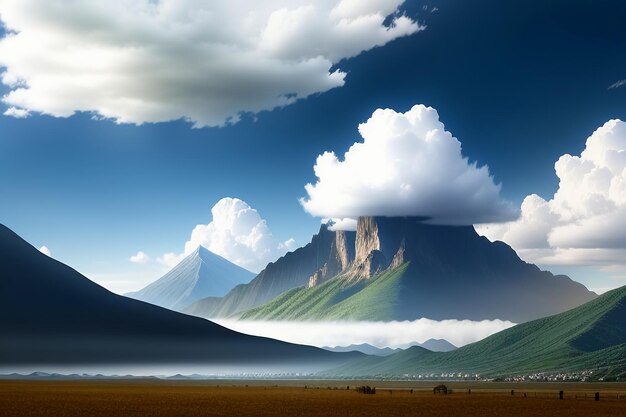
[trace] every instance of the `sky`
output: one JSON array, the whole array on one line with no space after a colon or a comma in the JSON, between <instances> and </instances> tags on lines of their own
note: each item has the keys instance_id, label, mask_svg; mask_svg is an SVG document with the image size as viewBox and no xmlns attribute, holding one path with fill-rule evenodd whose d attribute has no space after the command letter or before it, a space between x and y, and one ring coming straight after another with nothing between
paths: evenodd
<instances>
[{"instance_id":1,"label":"sky","mask_svg":"<svg viewBox=\"0 0 626 417\"><path fill-rule=\"evenodd\" d=\"M0 121L0 221L29 241L114 292L137 290L158 277L199 243L255 272L285 252L307 243L325 217L338 219L345 228L361 214L425 215L440 223L481 223L480 232L508 242L526 259L599 290L626 284L626 194L624 184L626 129L617 119L626 120L626 4L619 1L424 1L377 0L373 2L277 0L254 6L242 1L216 2L211 10L194 1L46 2L42 0L0 0L0 18L4 26L0 48L3 98Z\"/></svg>"}]
</instances>

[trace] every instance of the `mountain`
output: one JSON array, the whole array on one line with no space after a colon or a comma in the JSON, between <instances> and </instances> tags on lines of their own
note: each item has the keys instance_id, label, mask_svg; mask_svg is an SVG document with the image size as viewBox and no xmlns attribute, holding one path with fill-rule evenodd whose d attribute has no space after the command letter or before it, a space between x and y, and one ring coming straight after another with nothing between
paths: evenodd
<instances>
[{"instance_id":1,"label":"mountain","mask_svg":"<svg viewBox=\"0 0 626 417\"><path fill-rule=\"evenodd\" d=\"M275 262L271 263L252 280L247 284L238 285L224 297L212 297L201 300L184 309L185 313L207 318L227 317L245 310L258 306L271 300L285 291L314 282L321 282L335 275L346 268L354 256L355 232L331 231L327 225L322 225L318 234L314 236L309 244L285 255Z\"/></svg>"},{"instance_id":2,"label":"mountain","mask_svg":"<svg viewBox=\"0 0 626 417\"><path fill-rule=\"evenodd\" d=\"M221 297L238 284L247 283L254 277L253 273L242 268L200 246L196 250L185 258L181 262L159 279L139 291L125 294L126 296L174 310L181 310L196 301L210 296Z\"/></svg>"},{"instance_id":3,"label":"mountain","mask_svg":"<svg viewBox=\"0 0 626 417\"><path fill-rule=\"evenodd\" d=\"M265 338L248 336L232 331L206 320L171 311L163 308L114 294L99 286L69 267L41 253L6 227L0 225L0 352L0 368L5 369L10 366L65 364L168 364L260 366L267 370L288 364L299 369L310 367L325 367L332 363L343 362L356 355L332 353L316 348L291 344Z\"/></svg>"},{"instance_id":4,"label":"mountain","mask_svg":"<svg viewBox=\"0 0 626 417\"><path fill-rule=\"evenodd\" d=\"M419 346L434 352L448 352L457 349L457 347L451 343L444 339L433 339L431 338L422 343L413 343L412 346Z\"/></svg>"},{"instance_id":5,"label":"mountain","mask_svg":"<svg viewBox=\"0 0 626 417\"><path fill-rule=\"evenodd\" d=\"M362 377L367 376L391 376L429 374L479 374L483 376L502 376L525 375L548 372L573 372L592 371L596 378L602 377L609 378L626 378L626 286L606 293L587 303L563 313L517 325L475 343L444 353L431 352L422 348L414 347L384 358L367 358L329 372L334 376Z\"/></svg>"},{"instance_id":6,"label":"mountain","mask_svg":"<svg viewBox=\"0 0 626 417\"><path fill-rule=\"evenodd\" d=\"M323 349L333 352L355 352L353 351L361 352L368 355L381 356L388 356L392 354L397 353L403 349L397 348L388 348L390 347L381 348L365 343L362 344L354 344L346 346L323 347Z\"/></svg>"},{"instance_id":7,"label":"mountain","mask_svg":"<svg viewBox=\"0 0 626 417\"><path fill-rule=\"evenodd\" d=\"M472 226L452 226L430 225L416 218L404 217L360 217L358 221L355 243L354 258L334 277L308 281L308 285L291 289L268 303L241 313L239 318L251 320L413 320L425 317L436 320L453 319L468 319L472 320L501 319L519 323L561 312L589 301L598 295L564 275L554 275L520 259L512 248L502 242L492 242L476 233Z\"/></svg>"},{"instance_id":8,"label":"mountain","mask_svg":"<svg viewBox=\"0 0 626 417\"><path fill-rule=\"evenodd\" d=\"M394 349L389 347L379 348L366 343L360 344L354 344L346 346L323 347L323 349L335 352L349 352L356 351L364 353L368 355L383 356L388 356L401 351L410 347L416 346L437 352L444 352L451 351L458 348L449 342L443 339L429 339L422 343L414 342L404 347Z\"/></svg>"}]
</instances>

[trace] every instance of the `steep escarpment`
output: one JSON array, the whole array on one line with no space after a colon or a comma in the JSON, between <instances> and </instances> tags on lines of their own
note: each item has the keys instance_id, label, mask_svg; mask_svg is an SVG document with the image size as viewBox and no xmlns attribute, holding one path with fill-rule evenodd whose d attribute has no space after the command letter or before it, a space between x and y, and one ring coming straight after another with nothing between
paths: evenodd
<instances>
[{"instance_id":1,"label":"steep escarpment","mask_svg":"<svg viewBox=\"0 0 626 417\"><path fill-rule=\"evenodd\" d=\"M389 218L364 216L359 218L357 224L355 251L356 254L353 262L349 269L347 276L352 279L367 279L373 276L381 273L387 269L401 265L405 262L404 253L405 249L403 229L403 224L396 221L388 221Z\"/></svg>"},{"instance_id":2,"label":"steep escarpment","mask_svg":"<svg viewBox=\"0 0 626 417\"><path fill-rule=\"evenodd\" d=\"M354 259L355 237L354 232L338 231L333 232L335 237L331 244L328 259L321 268L315 271L309 278L307 285L309 288L320 284L348 269Z\"/></svg>"}]
</instances>

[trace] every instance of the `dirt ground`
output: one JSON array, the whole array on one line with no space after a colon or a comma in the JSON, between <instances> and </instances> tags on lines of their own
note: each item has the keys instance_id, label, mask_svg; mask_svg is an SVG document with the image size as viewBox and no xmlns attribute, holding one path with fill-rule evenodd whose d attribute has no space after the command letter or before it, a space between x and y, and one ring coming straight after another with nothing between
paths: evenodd
<instances>
[{"instance_id":1,"label":"dirt ground","mask_svg":"<svg viewBox=\"0 0 626 417\"><path fill-rule=\"evenodd\" d=\"M238 381L234 384L227 381L114 381L0 381L0 417L52 416L56 417L165 416L253 416L257 417L270 416L465 416L522 416L527 417L542 416L626 416L626 390L623 385L610 385L542 384L502 384L498 385L451 383L454 393L447 395L433 395L432 387L438 383L378 383L376 395L365 395L356 392L354 382L261 381ZM593 401L594 391L601 391L601 401ZM558 399L558 389L564 389L566 397L562 400Z\"/></svg>"}]
</instances>

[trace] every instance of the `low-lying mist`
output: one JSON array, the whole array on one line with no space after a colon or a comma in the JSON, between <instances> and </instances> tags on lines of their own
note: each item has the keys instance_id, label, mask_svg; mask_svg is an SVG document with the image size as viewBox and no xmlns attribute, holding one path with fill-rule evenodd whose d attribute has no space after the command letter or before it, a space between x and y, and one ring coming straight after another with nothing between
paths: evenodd
<instances>
[{"instance_id":1,"label":"low-lying mist","mask_svg":"<svg viewBox=\"0 0 626 417\"><path fill-rule=\"evenodd\" d=\"M458 347L475 342L495 333L515 325L511 321L493 320L474 321L466 320L447 320L439 321L424 318L413 321L395 321L387 322L377 321L327 322L263 321L213 320L220 325L242 333L259 336L263 336L284 341L321 347L328 346L343 346L366 343L379 347L404 348L416 342L421 343L429 339L444 339Z\"/></svg>"}]
</instances>

